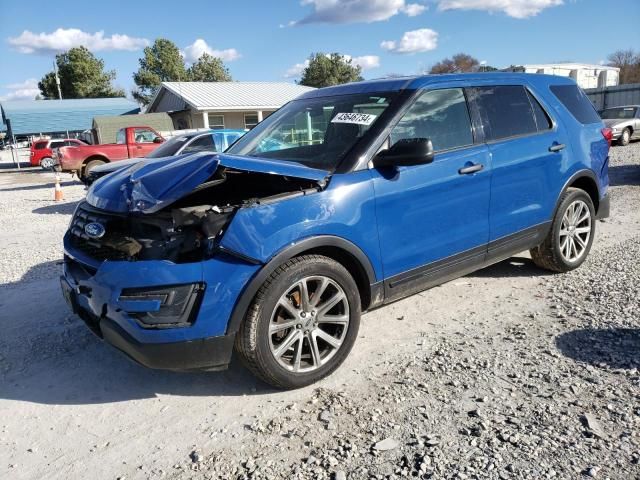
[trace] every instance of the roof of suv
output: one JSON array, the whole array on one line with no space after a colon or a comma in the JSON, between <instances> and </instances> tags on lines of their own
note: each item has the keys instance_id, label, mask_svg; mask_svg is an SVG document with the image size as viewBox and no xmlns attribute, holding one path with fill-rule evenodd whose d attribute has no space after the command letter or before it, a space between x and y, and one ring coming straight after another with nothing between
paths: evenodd
<instances>
[{"instance_id":1,"label":"roof of suv","mask_svg":"<svg viewBox=\"0 0 640 480\"><path fill-rule=\"evenodd\" d=\"M552 83L562 85L575 85L574 81L570 78L558 76L530 73L496 72L487 72L483 73L473 73L445 74L390 78L371 80L323 88L304 93L299 98L312 98L336 95L391 91L410 90L422 88L438 83L458 81L479 81L491 83L491 81L502 82L509 80L520 83L547 85Z\"/></svg>"}]
</instances>

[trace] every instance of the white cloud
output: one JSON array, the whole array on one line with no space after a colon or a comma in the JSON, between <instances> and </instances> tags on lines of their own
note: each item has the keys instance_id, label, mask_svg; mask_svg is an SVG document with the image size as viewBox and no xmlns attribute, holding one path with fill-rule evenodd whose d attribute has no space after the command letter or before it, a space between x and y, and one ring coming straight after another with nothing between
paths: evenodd
<instances>
[{"instance_id":1,"label":"white cloud","mask_svg":"<svg viewBox=\"0 0 640 480\"><path fill-rule=\"evenodd\" d=\"M419 4L407 4L402 10L407 16L412 17L417 16L423 13L427 8L426 6Z\"/></svg>"},{"instance_id":2,"label":"white cloud","mask_svg":"<svg viewBox=\"0 0 640 480\"><path fill-rule=\"evenodd\" d=\"M59 28L51 33L34 33L28 30L23 31L21 35L8 39L8 43L20 52L28 54L49 54L62 52L74 47L83 46L92 51L111 50L123 50L134 51L149 45L149 41L144 38L131 37L127 35L115 34L105 38L104 31L90 33L74 28Z\"/></svg>"},{"instance_id":3,"label":"white cloud","mask_svg":"<svg viewBox=\"0 0 640 480\"><path fill-rule=\"evenodd\" d=\"M23 82L8 84L3 87L10 91L5 95L0 97L0 100L4 101L9 100L26 100L24 99L33 100L40 92L38 85L38 80L31 78Z\"/></svg>"},{"instance_id":4,"label":"white cloud","mask_svg":"<svg viewBox=\"0 0 640 480\"><path fill-rule=\"evenodd\" d=\"M363 71L370 69L380 67L380 57L373 55L366 55L355 57L348 55L343 55L344 59L351 60L353 64L360 66ZM308 59L302 63L298 63L289 68L285 73L284 78L295 78L300 77L302 73L310 64ZM327 54L325 55L328 57L331 55Z\"/></svg>"},{"instance_id":5,"label":"white cloud","mask_svg":"<svg viewBox=\"0 0 640 480\"><path fill-rule=\"evenodd\" d=\"M367 55L355 57L351 57L347 55L344 56L351 59L353 64L357 65L361 67L363 71L366 70L379 67L380 65L380 57L373 55Z\"/></svg>"},{"instance_id":6,"label":"white cloud","mask_svg":"<svg viewBox=\"0 0 640 480\"><path fill-rule=\"evenodd\" d=\"M438 33L433 30L426 28L416 30L407 32L406 31L399 41L383 41L380 45L383 49L393 53L406 54L411 54L433 50L437 47Z\"/></svg>"},{"instance_id":7,"label":"white cloud","mask_svg":"<svg viewBox=\"0 0 640 480\"><path fill-rule=\"evenodd\" d=\"M405 0L301 0L302 6L311 5L314 11L297 22L289 22L289 25L296 24L321 23L357 23L361 22L368 23L386 20L402 12L409 16L417 16L427 8L422 5L416 4L406 4Z\"/></svg>"},{"instance_id":8,"label":"white cloud","mask_svg":"<svg viewBox=\"0 0 640 480\"><path fill-rule=\"evenodd\" d=\"M213 49L212 47L208 45L204 39L199 38L194 41L194 43L186 47L183 52L186 61L193 63L199 59L204 53L206 53L214 57L220 58L224 61L232 61L241 57L240 53L234 48L222 50Z\"/></svg>"},{"instance_id":9,"label":"white cloud","mask_svg":"<svg viewBox=\"0 0 640 480\"><path fill-rule=\"evenodd\" d=\"M503 12L512 17L522 19L536 15L546 8L557 6L563 4L563 0L438 0L438 10L482 10L492 12Z\"/></svg>"},{"instance_id":10,"label":"white cloud","mask_svg":"<svg viewBox=\"0 0 640 480\"><path fill-rule=\"evenodd\" d=\"M310 63L309 60L306 60L302 63L298 63L289 68L285 73L285 78L296 78L300 76L301 76L302 72L308 67Z\"/></svg>"}]
</instances>

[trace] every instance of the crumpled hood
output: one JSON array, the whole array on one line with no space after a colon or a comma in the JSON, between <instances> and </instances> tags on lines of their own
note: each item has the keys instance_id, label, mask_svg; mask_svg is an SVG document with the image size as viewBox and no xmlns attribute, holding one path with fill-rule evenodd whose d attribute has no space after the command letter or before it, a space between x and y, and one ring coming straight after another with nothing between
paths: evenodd
<instances>
[{"instance_id":1,"label":"crumpled hood","mask_svg":"<svg viewBox=\"0 0 640 480\"><path fill-rule=\"evenodd\" d=\"M329 171L310 168L298 163L269 159L199 152L171 157L144 160L128 168L123 168L99 179L89 188L86 199L90 205L104 210L116 212L132 212L153 213L189 194L194 188L210 179L220 166L246 171L279 175L316 181L320 183L328 177Z\"/></svg>"}]
</instances>

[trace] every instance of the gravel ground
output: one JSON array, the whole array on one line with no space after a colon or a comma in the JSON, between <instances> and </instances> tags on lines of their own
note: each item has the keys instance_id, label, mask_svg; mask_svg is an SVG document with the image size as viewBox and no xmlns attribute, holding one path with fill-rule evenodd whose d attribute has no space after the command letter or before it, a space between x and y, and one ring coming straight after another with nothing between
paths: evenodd
<instances>
[{"instance_id":1,"label":"gravel ground","mask_svg":"<svg viewBox=\"0 0 640 480\"><path fill-rule=\"evenodd\" d=\"M0 478L81 478L90 470L99 478L267 478L332 479L403 478L579 478L640 479L640 326L640 143L611 151L612 217L599 224L592 254L582 268L565 275L551 275L534 267L525 254L365 315L357 345L342 369L315 386L293 392L276 392L255 380L235 362L230 371L219 374L178 374L150 371L133 364L92 337L62 303L55 278L61 254L60 239L76 201L84 195L82 185L63 176L66 203L54 204L51 173L0 173L0 239L5 247L0 266L0 302L4 332L0 337Z\"/></svg>"}]
</instances>

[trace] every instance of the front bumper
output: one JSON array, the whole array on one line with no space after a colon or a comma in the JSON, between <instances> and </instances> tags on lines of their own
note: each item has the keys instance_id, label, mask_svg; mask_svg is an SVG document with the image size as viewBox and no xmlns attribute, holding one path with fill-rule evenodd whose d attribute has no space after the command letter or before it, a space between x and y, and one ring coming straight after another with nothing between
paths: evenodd
<instances>
[{"instance_id":1,"label":"front bumper","mask_svg":"<svg viewBox=\"0 0 640 480\"><path fill-rule=\"evenodd\" d=\"M140 364L152 368L172 370L217 370L225 368L229 364L232 353L235 333L227 331L227 326L237 299L244 287L258 267L229 259L221 258L186 264L176 264L166 261L109 261L97 262L85 256L83 252L73 249L65 236L65 258L63 274L60 279L63 295L74 312L79 315L93 332ZM162 325L158 328L140 323L139 316L142 311L157 312L158 304L147 299L137 302L122 295L124 289L157 288L190 283L198 283L206 286L199 302L191 307L194 311L189 324Z\"/></svg>"}]
</instances>

